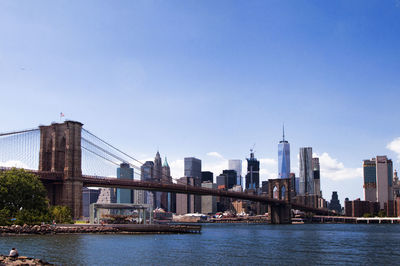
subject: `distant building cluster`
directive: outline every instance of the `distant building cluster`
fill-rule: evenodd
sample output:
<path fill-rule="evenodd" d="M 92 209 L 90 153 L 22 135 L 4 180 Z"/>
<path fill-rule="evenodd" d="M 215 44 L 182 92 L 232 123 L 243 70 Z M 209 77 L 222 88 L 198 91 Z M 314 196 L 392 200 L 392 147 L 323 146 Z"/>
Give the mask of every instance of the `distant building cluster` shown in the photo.
<path fill-rule="evenodd" d="M 358 199 L 351 201 L 346 198 L 345 205 L 345 212 L 346 216 L 358 217 L 369 216 L 387 216 L 391 217 L 396 216 L 400 216 L 400 184 L 397 171 L 393 171 L 393 162 L 385 156 L 377 156 L 369 160 L 363 160 L 363 176 L 364 200 Z"/>

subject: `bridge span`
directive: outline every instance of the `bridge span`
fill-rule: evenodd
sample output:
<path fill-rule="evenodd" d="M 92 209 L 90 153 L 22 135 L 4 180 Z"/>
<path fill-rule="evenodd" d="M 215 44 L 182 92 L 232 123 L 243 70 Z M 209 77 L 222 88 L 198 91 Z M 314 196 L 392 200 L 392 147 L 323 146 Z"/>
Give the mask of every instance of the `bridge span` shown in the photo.
<path fill-rule="evenodd" d="M 82 150 L 88 151 L 102 158 L 115 164 L 110 158 L 121 159 L 81 135 L 83 130 L 81 122 L 69 121 L 62 123 L 54 123 L 49 126 L 41 126 L 37 129 L 28 130 L 11 133 L 0 134 L 0 137 L 25 134 L 32 132 L 36 134 L 40 131 L 40 144 L 38 164 L 39 164 L 38 170 L 26 170 L 39 176 L 48 191 L 48 195 L 51 204 L 58 205 L 65 205 L 71 208 L 74 218 L 77 219 L 81 217 L 82 213 L 82 187 L 102 187 L 121 188 L 152 191 L 180 193 L 180 194 L 209 195 L 221 197 L 226 197 L 263 203 L 268 205 L 269 216 L 272 223 L 289 223 L 291 220 L 291 209 L 295 209 L 322 215 L 334 215 L 334 213 L 326 209 L 314 208 L 302 205 L 292 201 L 290 197 L 290 193 L 286 193 L 284 197 L 279 198 L 275 198 L 243 192 L 237 192 L 171 183 L 131 180 L 112 178 L 82 174 Z M 274 179 L 273 182 L 278 185 L 279 190 L 285 188 L 285 191 L 289 191 L 289 180 Z M 91 135 L 100 140 L 100 142 L 105 142 L 86 130 L 86 137 Z M 2 167 L 0 171 L 7 171 L 9 168 Z M 106 143 L 109 146 L 126 155 L 121 151 Z M 96 149 L 95 151 L 89 149 L 90 145 Z M 271 185 L 271 192 L 269 195 L 273 194 Z M 132 159 L 137 160 L 128 155 Z"/>

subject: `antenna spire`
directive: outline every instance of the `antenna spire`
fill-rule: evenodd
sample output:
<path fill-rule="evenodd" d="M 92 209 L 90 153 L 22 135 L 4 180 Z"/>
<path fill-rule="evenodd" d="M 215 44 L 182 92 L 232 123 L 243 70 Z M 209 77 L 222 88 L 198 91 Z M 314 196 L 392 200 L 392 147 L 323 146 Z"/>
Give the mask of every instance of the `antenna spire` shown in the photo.
<path fill-rule="evenodd" d="M 285 141 L 285 135 L 284 126 L 284 122 L 283 124 L 283 141 Z"/>

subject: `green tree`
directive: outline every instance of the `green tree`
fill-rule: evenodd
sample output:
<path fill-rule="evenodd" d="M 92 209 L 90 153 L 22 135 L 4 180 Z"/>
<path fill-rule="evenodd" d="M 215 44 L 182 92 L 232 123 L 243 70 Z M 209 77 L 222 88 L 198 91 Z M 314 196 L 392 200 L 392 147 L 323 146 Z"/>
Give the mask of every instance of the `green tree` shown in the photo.
<path fill-rule="evenodd" d="M 66 206 L 52 206 L 50 209 L 50 211 L 51 219 L 55 221 L 57 223 L 73 223 L 73 221 L 70 209 Z"/>
<path fill-rule="evenodd" d="M 0 173 L 0 224 L 8 224 L 8 221 L 12 218 L 16 218 L 16 223 L 21 224 L 25 223 L 30 224 L 40 223 L 42 221 L 48 221 L 49 218 L 48 213 L 48 206 L 47 193 L 42 183 L 37 176 L 24 170 L 18 169 L 14 169 Z"/>

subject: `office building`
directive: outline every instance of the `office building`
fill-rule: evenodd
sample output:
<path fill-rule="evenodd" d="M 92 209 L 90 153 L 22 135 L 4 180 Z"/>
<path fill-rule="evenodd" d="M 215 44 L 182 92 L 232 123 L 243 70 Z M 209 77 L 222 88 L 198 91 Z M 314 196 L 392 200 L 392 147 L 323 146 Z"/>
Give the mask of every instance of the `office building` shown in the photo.
<path fill-rule="evenodd" d="M 161 183 L 162 177 L 162 162 L 161 157 L 159 151 L 157 151 L 154 161 L 153 176 L 153 181 L 156 182 Z M 153 192 L 154 198 L 154 208 L 161 208 L 161 192 Z"/>
<path fill-rule="evenodd" d="M 256 190 L 259 188 L 259 168 L 260 164 L 258 160 L 254 157 L 254 153 L 253 150 L 250 150 L 250 158 L 247 158 L 247 173 L 245 179 L 246 185 L 245 187 L 248 191 L 249 189 Z"/>
<path fill-rule="evenodd" d="M 320 181 L 320 167 L 319 158 L 312 158 L 313 175 L 314 185 L 314 193 L 319 196 L 321 196 Z"/>
<path fill-rule="evenodd" d="M 214 196 L 210 196 L 206 195 L 208 196 L 202 196 L 201 203 L 202 204 L 201 213 L 206 214 L 213 214 L 217 212 L 217 204 L 216 197 Z M 201 186 L 205 188 L 216 189 L 217 187 L 217 185 L 211 182 L 207 181 L 206 182 L 202 182 L 202 184 Z"/>
<path fill-rule="evenodd" d="M 153 200 L 153 192 L 151 192 L 140 190 L 136 190 L 134 196 L 135 200 L 135 204 L 150 204 L 153 206 L 154 201 Z M 143 181 L 152 181 L 153 179 L 154 162 L 152 161 L 146 161 L 141 167 L 141 175 L 140 180 Z"/>
<path fill-rule="evenodd" d="M 338 196 L 337 191 L 333 191 L 332 194 L 331 200 L 329 204 L 329 209 L 334 211 L 339 214 L 342 213 L 342 207 L 338 198 Z"/>
<path fill-rule="evenodd" d="M 84 187 L 83 186 L 82 193 L 82 202 L 83 212 L 83 216 L 87 218 L 89 217 L 89 212 L 90 204 L 95 203 L 96 203 L 99 197 L 100 193 L 100 189 L 91 189 Z"/>
<path fill-rule="evenodd" d="M 310 147 L 302 147 L 304 148 L 300 148 L 299 159 L 300 178 L 299 187 L 299 195 L 314 195 L 314 178 L 312 164 L 312 148 Z"/>
<path fill-rule="evenodd" d="M 388 202 L 393 200 L 393 192 L 392 188 L 393 180 L 393 165 L 392 160 L 388 159 L 387 156 L 378 156 L 369 160 L 364 160 L 363 163 L 364 185 L 364 190 L 365 200 L 373 202 L 379 202 L 381 209 L 384 209 L 384 204 Z"/>
<path fill-rule="evenodd" d="M 187 177 L 197 177 L 201 179 L 201 160 L 193 157 L 186 157 L 188 158 L 184 158 L 184 176 Z"/>
<path fill-rule="evenodd" d="M 162 166 L 162 173 L 161 182 L 164 183 L 171 184 L 172 182 L 172 178 L 170 172 L 170 168 L 168 162 L 166 157 Z M 171 198 L 171 193 L 167 192 L 159 192 L 161 195 L 161 205 L 160 207 L 166 211 L 171 211 L 172 208 L 171 203 L 172 205 Z"/>
<path fill-rule="evenodd" d="M 213 183 L 213 173 L 209 171 L 202 171 L 201 174 L 201 180 L 202 184 L 204 182 L 209 182 Z"/>
<path fill-rule="evenodd" d="M 285 140 L 285 136 L 284 129 L 283 127 L 283 137 L 281 141 L 279 142 L 278 147 L 278 174 L 279 178 L 289 178 L 290 176 L 290 146 L 289 142 Z"/>
<path fill-rule="evenodd" d="M 180 215 L 195 212 L 195 202 L 194 195 L 177 193 L 176 196 L 176 214 Z M 178 179 L 177 183 L 180 184 L 195 186 L 193 177 L 182 177 Z"/>
<path fill-rule="evenodd" d="M 234 159 L 236 160 L 229 160 L 228 163 L 228 169 L 231 170 L 235 170 L 237 174 L 237 179 L 236 184 L 238 185 L 242 185 L 242 160 Z"/>
<path fill-rule="evenodd" d="M 134 178 L 134 172 L 133 170 L 128 163 L 121 163 L 119 168 L 117 168 L 117 178 L 120 179 L 133 180 Z M 117 203 L 133 203 L 133 190 L 127 189 L 122 189 L 118 188 L 117 191 Z"/>
<path fill-rule="evenodd" d="M 188 158 L 184 158 L 184 176 L 187 177 L 192 177 L 194 186 L 201 186 L 201 160 L 194 157 L 186 157 Z M 201 212 L 201 196 L 199 195 L 195 195 L 194 198 L 194 212 Z"/>

